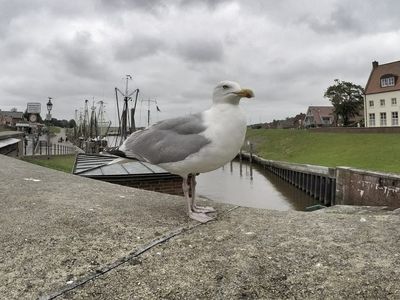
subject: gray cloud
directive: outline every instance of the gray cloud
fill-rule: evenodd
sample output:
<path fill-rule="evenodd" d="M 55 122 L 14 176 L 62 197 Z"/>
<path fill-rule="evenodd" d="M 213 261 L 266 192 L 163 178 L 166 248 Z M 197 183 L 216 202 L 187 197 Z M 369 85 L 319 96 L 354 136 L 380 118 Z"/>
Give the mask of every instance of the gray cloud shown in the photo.
<path fill-rule="evenodd" d="M 375 4 L 369 1 L 356 0 L 358 1 L 346 2 L 334 2 L 333 9 L 326 14 L 316 14 L 312 12 L 308 12 L 301 16 L 297 21 L 306 25 L 312 30 L 320 34 L 335 34 L 339 33 L 360 34 L 364 34 L 380 32 L 389 30 L 393 30 L 400 25 L 400 21 L 397 12 L 400 8 L 400 3 L 397 1 L 383 1 L 385 2 Z"/>
<path fill-rule="evenodd" d="M 201 1 L 195 0 L 181 0 L 180 3 L 180 5 L 185 6 L 199 6 L 204 5 L 207 7 L 212 10 L 216 9 L 217 7 L 226 3 L 231 2 L 228 0 L 205 0 Z"/>
<path fill-rule="evenodd" d="M 52 96 L 55 102 L 54 113 L 57 118 L 72 118 L 75 109 L 82 107 L 84 99 L 106 100 L 109 112 L 113 110 L 115 86 L 124 87 L 124 74 L 134 75 L 130 88 L 141 88 L 141 99 L 156 98 L 162 111 L 158 115 L 161 119 L 206 109 L 210 104 L 210 97 L 213 87 L 218 81 L 226 79 L 235 80 L 255 91 L 256 99 L 242 104 L 252 121 L 279 119 L 305 111 L 308 105 L 329 104 L 323 97 L 324 90 L 337 78 L 364 85 L 371 69 L 371 61 L 377 60 L 381 63 L 399 60 L 400 34 L 399 1 L 390 0 L 380 3 L 370 0 L 354 0 L 298 1 L 294 0 L 272 1 L 253 0 L 245 1 L 229 0 L 211 1 L 177 0 L 173 1 L 159 0 L 90 0 L 86 1 L 17 0 L 0 2 L 0 59 L 2 63 L 0 78 L 0 110 L 15 106 L 24 110 L 27 101 L 42 101 L 43 106 L 48 96 Z"/>
<path fill-rule="evenodd" d="M 95 1 L 98 5 L 95 7 L 101 10 L 105 10 L 108 13 L 119 13 L 122 11 L 133 11 L 138 10 L 153 14 L 160 14 L 166 12 L 168 8 L 167 2 L 163 0 L 148 0 L 150 1 L 144 0 L 98 0 Z"/>
<path fill-rule="evenodd" d="M 211 62 L 216 62 L 221 61 L 224 55 L 224 50 L 223 45 L 220 40 L 204 39 L 197 39 L 189 38 L 182 42 L 178 43 L 176 48 L 179 55 L 184 59 L 191 62 L 198 62 L 202 63 Z"/>
<path fill-rule="evenodd" d="M 307 15 L 298 21 L 303 22 L 306 24 L 314 31 L 318 33 L 324 34 L 326 33 L 331 34 L 345 31 L 343 32 L 359 33 L 362 29 L 362 23 L 358 20 L 353 11 L 346 8 L 342 6 L 338 6 L 332 12 L 328 18 L 322 17 L 318 17 L 314 15 Z"/>
<path fill-rule="evenodd" d="M 106 62 L 107 58 L 101 46 L 96 44 L 89 32 L 86 31 L 77 32 L 71 40 L 57 40 L 49 44 L 47 48 L 45 49 L 43 54 L 51 59 L 53 67 L 58 68 L 63 68 L 66 72 L 70 72 L 77 77 L 96 78 L 100 79 L 104 78 L 109 71 L 108 66 Z"/>
<path fill-rule="evenodd" d="M 115 59 L 123 61 L 129 61 L 143 57 L 149 56 L 153 55 L 157 53 L 161 50 L 166 48 L 167 46 L 164 41 L 157 37 L 140 35 L 138 36 L 133 36 L 130 40 L 117 43 L 117 46 L 115 50 Z"/>

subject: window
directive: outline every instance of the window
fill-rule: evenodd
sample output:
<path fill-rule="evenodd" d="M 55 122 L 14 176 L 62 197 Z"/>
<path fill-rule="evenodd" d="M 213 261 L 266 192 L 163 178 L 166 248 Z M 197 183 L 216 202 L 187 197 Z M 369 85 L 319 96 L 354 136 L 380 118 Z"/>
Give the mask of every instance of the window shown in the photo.
<path fill-rule="evenodd" d="M 369 106 L 372 107 L 374 107 L 374 101 L 372 100 L 369 101 Z"/>
<path fill-rule="evenodd" d="M 392 98 L 391 101 L 392 106 L 396 106 L 397 104 L 397 99 L 396 98 Z"/>
<path fill-rule="evenodd" d="M 380 106 L 383 107 L 385 106 L 385 99 L 380 99 Z"/>
<path fill-rule="evenodd" d="M 395 84 L 395 80 L 394 76 L 390 76 L 392 77 L 381 78 L 381 87 L 394 86 Z"/>
<path fill-rule="evenodd" d="M 323 124 L 329 125 L 333 122 L 331 122 L 331 118 L 329 117 L 321 117 L 321 120 Z"/>
<path fill-rule="evenodd" d="M 382 112 L 384 113 L 380 113 L 380 126 L 385 126 L 387 125 L 386 118 L 386 112 Z"/>
<path fill-rule="evenodd" d="M 375 126 L 375 113 L 370 113 L 369 116 L 369 125 L 370 127 Z"/>
<path fill-rule="evenodd" d="M 398 120 L 398 112 L 392 112 L 392 126 L 397 126 L 399 125 Z"/>

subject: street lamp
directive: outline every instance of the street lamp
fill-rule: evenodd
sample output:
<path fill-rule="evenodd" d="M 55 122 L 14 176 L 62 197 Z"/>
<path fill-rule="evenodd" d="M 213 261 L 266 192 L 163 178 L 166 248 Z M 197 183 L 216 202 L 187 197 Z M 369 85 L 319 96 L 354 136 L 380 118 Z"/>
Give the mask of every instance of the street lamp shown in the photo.
<path fill-rule="evenodd" d="M 52 98 L 50 97 L 48 97 L 49 101 L 47 103 L 47 107 L 48 113 L 46 117 L 46 120 L 51 121 L 51 113 L 50 115 L 53 105 L 52 101 L 51 103 Z"/>
<path fill-rule="evenodd" d="M 47 122 L 48 120 L 47 129 L 47 150 L 48 160 L 49 158 L 51 149 L 50 142 L 50 131 L 49 124 L 52 118 L 51 117 L 51 112 L 53 105 L 51 101 L 53 99 L 50 97 L 48 97 L 49 100 L 46 105 L 47 107 L 48 113 L 46 117 Z"/>

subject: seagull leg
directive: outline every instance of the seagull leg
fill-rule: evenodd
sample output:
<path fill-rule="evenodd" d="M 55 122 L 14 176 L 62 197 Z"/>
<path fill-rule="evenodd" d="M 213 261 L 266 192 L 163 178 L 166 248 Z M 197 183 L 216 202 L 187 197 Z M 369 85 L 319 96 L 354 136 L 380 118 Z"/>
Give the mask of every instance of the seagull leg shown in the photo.
<path fill-rule="evenodd" d="M 194 174 L 192 174 L 191 179 L 191 186 L 192 194 L 191 205 L 192 211 L 202 213 L 208 213 L 217 211 L 212 207 L 209 207 L 197 206 L 195 202 L 195 191 L 197 182 L 196 181 L 196 175 Z"/>
<path fill-rule="evenodd" d="M 189 176 L 183 178 L 183 182 L 182 186 L 185 198 L 186 198 L 187 202 L 188 210 L 188 214 L 190 218 L 200 222 L 205 223 L 213 219 L 202 212 L 197 212 L 193 210 L 193 201 L 194 191 L 192 188 L 192 197 L 189 196 L 190 185 L 188 183 Z M 191 183 L 192 185 L 192 180 Z"/>

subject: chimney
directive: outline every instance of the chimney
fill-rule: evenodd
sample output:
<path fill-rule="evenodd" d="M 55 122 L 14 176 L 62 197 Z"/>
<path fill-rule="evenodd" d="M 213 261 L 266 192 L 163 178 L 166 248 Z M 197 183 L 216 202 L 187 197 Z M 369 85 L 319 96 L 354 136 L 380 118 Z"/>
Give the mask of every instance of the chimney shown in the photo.
<path fill-rule="evenodd" d="M 373 69 L 377 68 L 379 64 L 377 61 L 373 61 L 372 64 Z"/>

